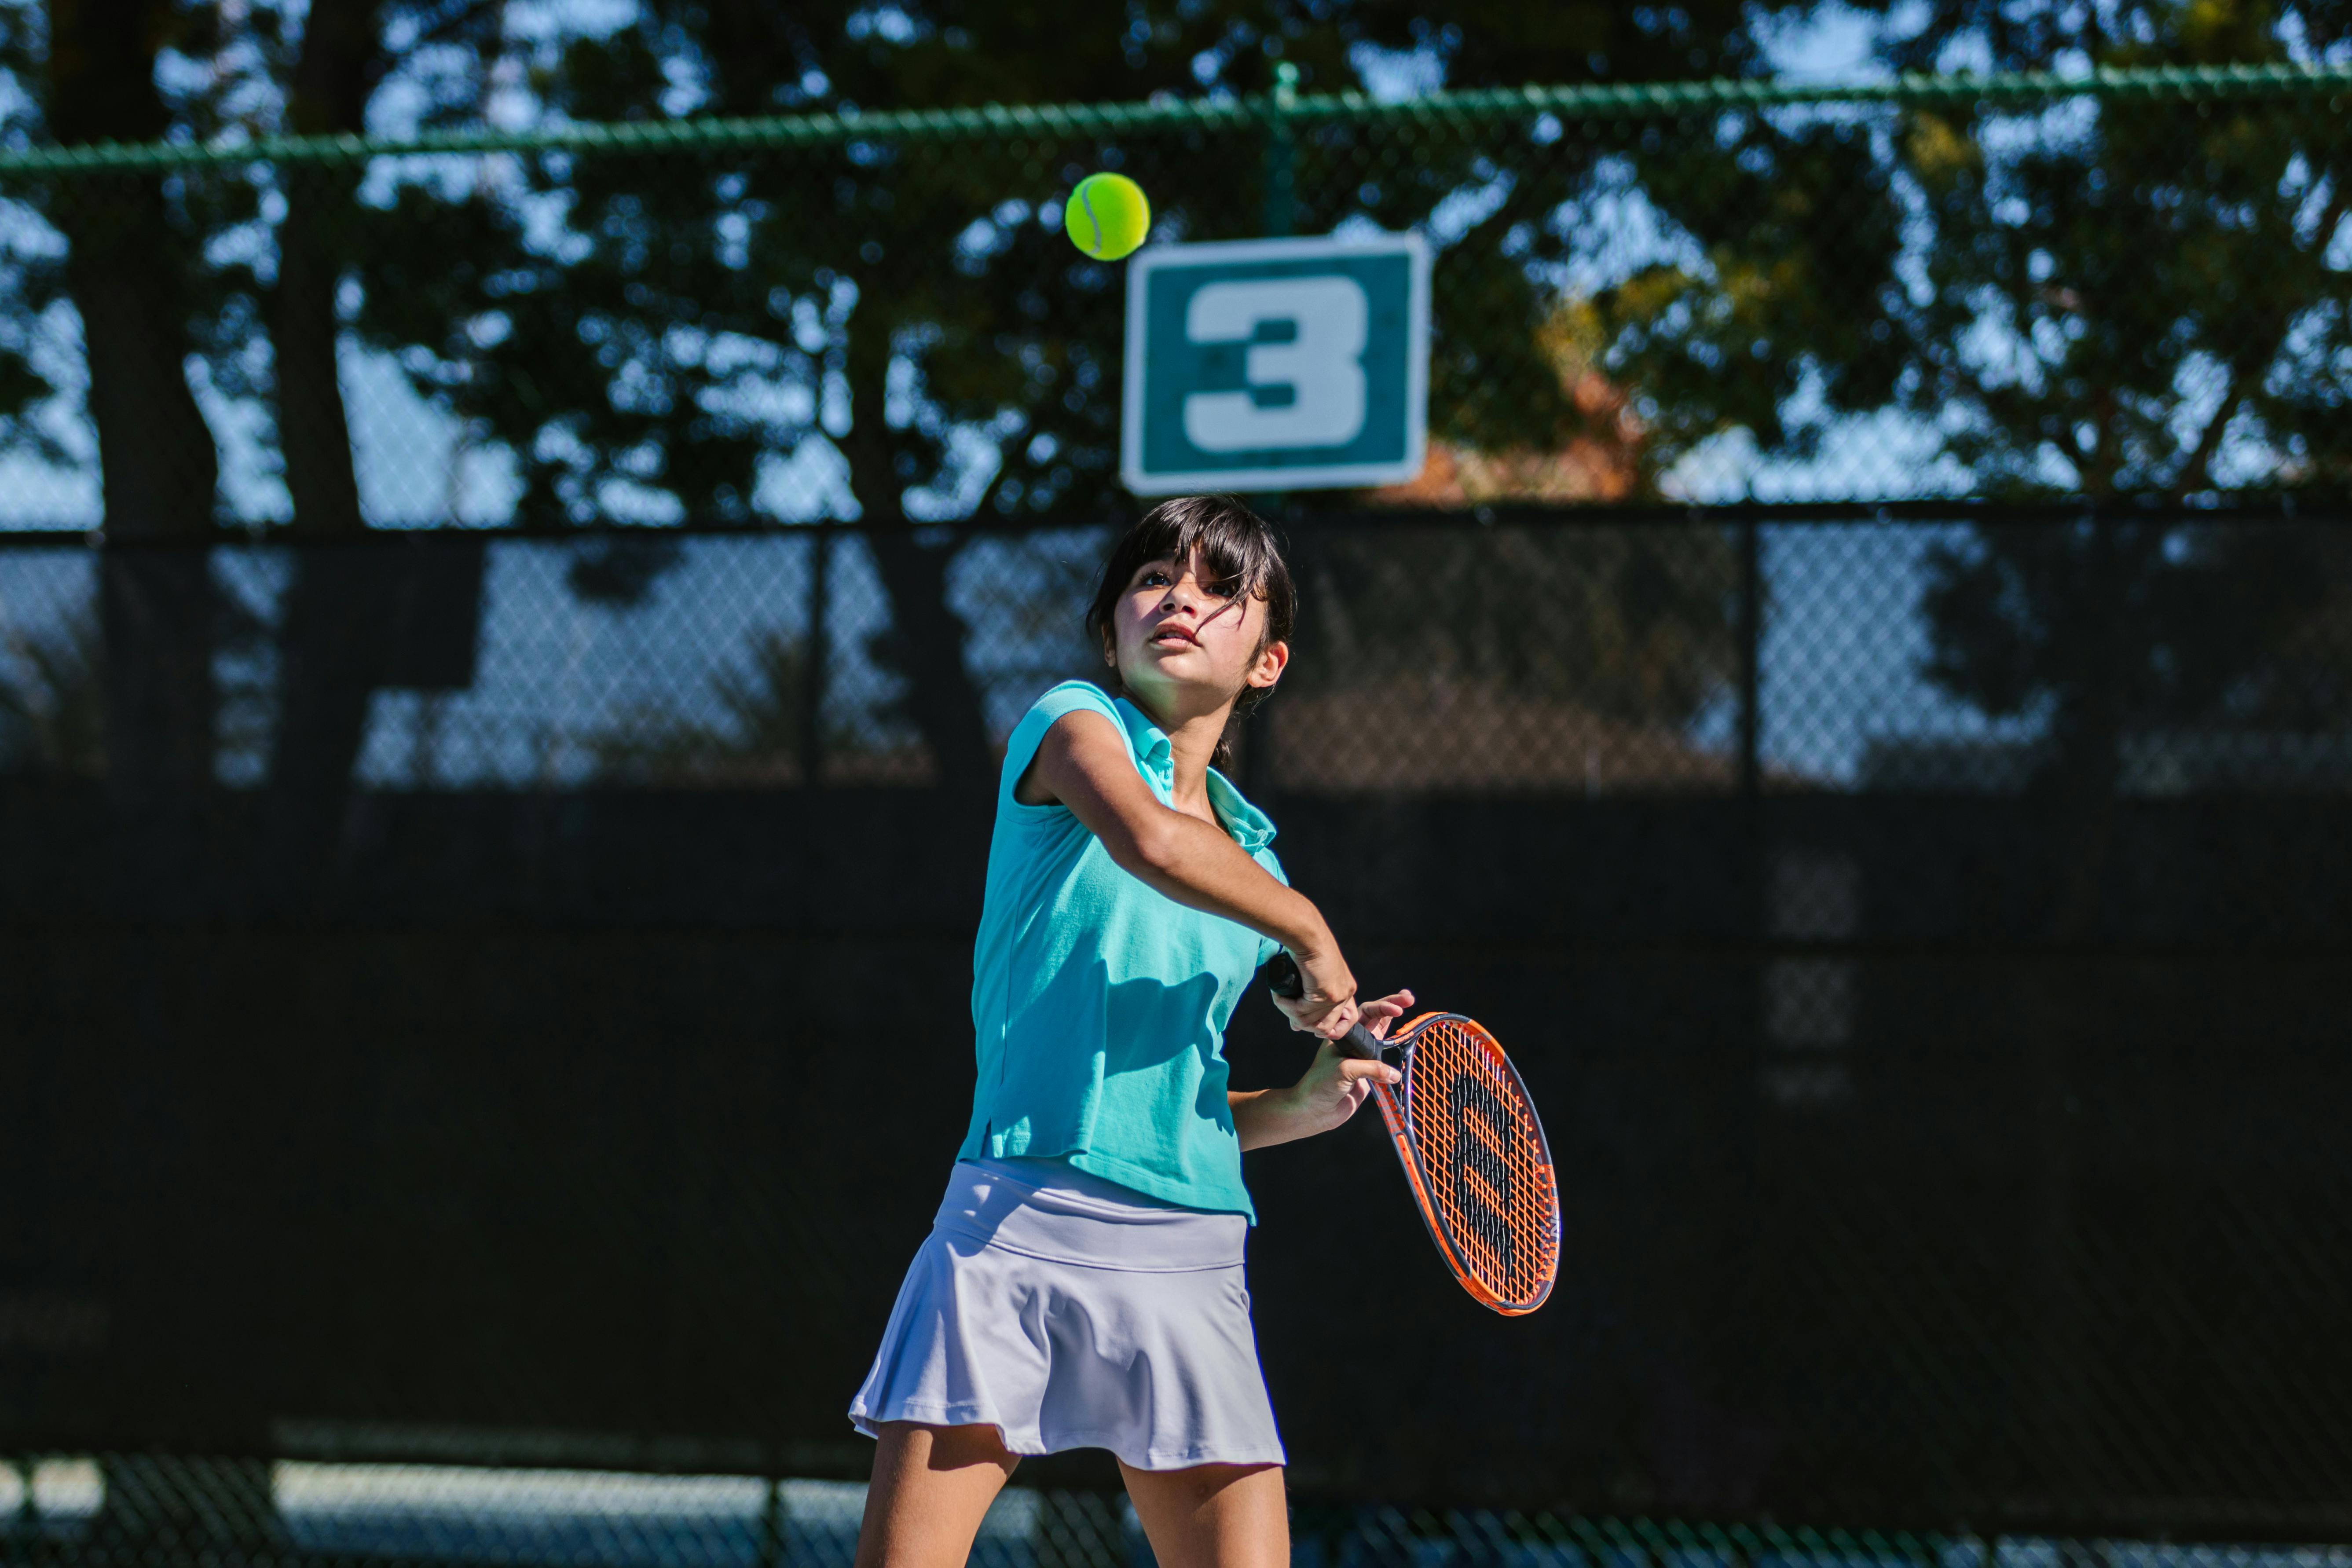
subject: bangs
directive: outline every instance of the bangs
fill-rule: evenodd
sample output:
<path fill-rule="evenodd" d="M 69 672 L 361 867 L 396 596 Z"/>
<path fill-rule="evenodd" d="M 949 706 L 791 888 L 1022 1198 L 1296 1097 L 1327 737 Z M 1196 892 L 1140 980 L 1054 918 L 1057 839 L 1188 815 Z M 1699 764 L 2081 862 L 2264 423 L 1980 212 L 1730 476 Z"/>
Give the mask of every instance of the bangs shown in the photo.
<path fill-rule="evenodd" d="M 1154 560 L 1166 560 L 1181 565 L 1198 552 L 1212 580 L 1202 584 L 1228 599 L 1263 597 L 1280 561 L 1269 528 L 1252 514 L 1236 508 L 1158 508 L 1136 527 L 1117 553 L 1124 569 L 1115 574 L 1120 590 L 1139 567 Z"/>
<path fill-rule="evenodd" d="M 1255 596 L 1267 603 L 1267 637 L 1286 642 L 1292 632 L 1296 597 L 1279 544 L 1270 526 L 1238 499 L 1228 494 L 1180 497 L 1160 504 L 1131 526 L 1113 548 L 1085 622 L 1090 635 L 1098 640 L 1109 626 L 1114 605 L 1139 568 L 1152 561 L 1190 562 L 1197 552 L 1210 580 L 1203 586 L 1231 602 Z"/>

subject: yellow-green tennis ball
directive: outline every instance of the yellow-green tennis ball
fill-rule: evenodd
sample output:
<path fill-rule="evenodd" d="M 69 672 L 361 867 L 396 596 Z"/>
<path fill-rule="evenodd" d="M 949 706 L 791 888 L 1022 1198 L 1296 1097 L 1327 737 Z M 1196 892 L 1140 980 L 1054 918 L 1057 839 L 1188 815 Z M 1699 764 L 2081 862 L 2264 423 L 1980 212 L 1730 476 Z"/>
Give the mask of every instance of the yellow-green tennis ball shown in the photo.
<path fill-rule="evenodd" d="M 1148 233 L 1150 220 L 1149 202 L 1142 189 L 1132 180 L 1118 174 L 1096 174 L 1080 181 L 1064 208 L 1065 226 L 1073 243 L 1085 254 L 1100 260 L 1118 260 L 1139 247 Z"/>

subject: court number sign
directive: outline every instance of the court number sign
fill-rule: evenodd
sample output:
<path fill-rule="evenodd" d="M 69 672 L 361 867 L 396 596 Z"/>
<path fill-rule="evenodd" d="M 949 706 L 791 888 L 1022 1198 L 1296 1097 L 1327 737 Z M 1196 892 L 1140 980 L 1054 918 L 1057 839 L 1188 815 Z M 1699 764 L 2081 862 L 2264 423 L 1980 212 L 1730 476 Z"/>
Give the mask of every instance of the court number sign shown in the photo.
<path fill-rule="evenodd" d="M 1392 484 L 1417 477 L 1423 461 L 1428 358 L 1429 256 L 1419 235 L 1148 247 L 1129 260 L 1121 478 L 1139 496 L 1206 489 L 1265 490 Z"/>

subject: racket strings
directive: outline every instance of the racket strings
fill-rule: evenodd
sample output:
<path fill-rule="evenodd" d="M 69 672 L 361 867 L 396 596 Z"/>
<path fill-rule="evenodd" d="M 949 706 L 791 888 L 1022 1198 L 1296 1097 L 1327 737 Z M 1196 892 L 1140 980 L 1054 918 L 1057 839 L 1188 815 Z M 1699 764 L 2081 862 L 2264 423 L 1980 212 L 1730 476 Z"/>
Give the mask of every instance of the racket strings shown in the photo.
<path fill-rule="evenodd" d="M 1523 1089 L 1483 1033 L 1464 1020 L 1433 1018 L 1413 1038 L 1410 1109 L 1414 1138 L 1423 1160 L 1429 1196 L 1466 1268 L 1480 1284 L 1507 1304 L 1539 1300 L 1558 1265 L 1559 1234 L 1556 1187 L 1545 1142 Z"/>

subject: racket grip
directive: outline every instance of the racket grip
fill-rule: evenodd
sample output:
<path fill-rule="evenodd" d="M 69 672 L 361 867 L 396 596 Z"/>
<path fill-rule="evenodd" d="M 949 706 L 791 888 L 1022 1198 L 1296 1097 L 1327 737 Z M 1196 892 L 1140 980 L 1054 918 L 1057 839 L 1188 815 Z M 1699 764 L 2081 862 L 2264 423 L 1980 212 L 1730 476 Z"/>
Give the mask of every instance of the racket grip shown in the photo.
<path fill-rule="evenodd" d="M 1269 988 L 1276 995 L 1287 999 L 1297 999 L 1305 994 L 1303 977 L 1294 959 L 1286 951 L 1278 953 L 1267 965 Z M 1334 1042 L 1343 1053 L 1359 1059 L 1381 1060 L 1386 1046 L 1360 1024 L 1351 1026 L 1348 1035 Z"/>

